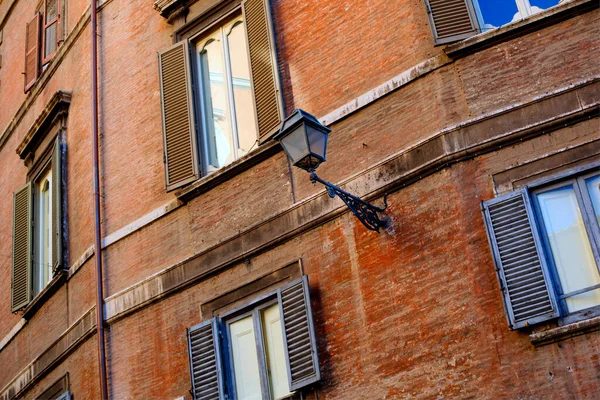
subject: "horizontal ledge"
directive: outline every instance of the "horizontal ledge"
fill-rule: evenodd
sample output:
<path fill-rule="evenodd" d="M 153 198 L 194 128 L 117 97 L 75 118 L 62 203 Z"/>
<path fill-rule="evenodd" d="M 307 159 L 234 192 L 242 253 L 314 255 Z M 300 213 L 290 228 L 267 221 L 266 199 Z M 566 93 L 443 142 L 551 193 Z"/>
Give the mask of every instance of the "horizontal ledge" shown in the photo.
<path fill-rule="evenodd" d="M 600 316 L 558 327 L 550 329 L 545 331 L 532 333 L 530 336 L 531 343 L 536 346 L 540 346 L 553 343 L 573 337 L 600 330 Z"/>

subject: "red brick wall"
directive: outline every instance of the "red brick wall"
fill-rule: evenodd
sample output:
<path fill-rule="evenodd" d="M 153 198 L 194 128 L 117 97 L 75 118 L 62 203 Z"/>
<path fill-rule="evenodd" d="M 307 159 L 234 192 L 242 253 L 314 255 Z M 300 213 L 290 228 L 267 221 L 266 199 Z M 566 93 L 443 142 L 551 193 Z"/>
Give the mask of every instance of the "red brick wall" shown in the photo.
<path fill-rule="evenodd" d="M 394 235 L 368 233 L 349 213 L 259 256 L 114 323 L 107 332 L 111 394 L 116 398 L 171 398 L 190 394 L 184 329 L 199 322 L 202 303 L 302 257 L 311 281 L 324 379 L 319 398 L 477 397 L 591 397 L 600 390 L 599 337 L 597 333 L 534 349 L 526 333 L 508 330 L 479 209 L 480 200 L 493 197 L 491 175 L 526 157 L 565 146 L 584 135 L 594 136 L 598 120 L 593 121 L 452 167 L 391 195 L 389 199 Z M 477 116 L 533 98 L 598 74 L 600 40 L 597 10 L 463 58 L 417 80 L 334 125 L 326 162 L 319 174 L 335 183 L 447 127 Z M 300 106 L 320 117 L 416 64 L 442 52 L 442 47 L 434 47 L 423 3 L 419 0 L 375 2 L 272 1 L 287 110 Z M 173 29 L 152 7 L 152 2 L 111 0 L 99 13 L 101 158 L 104 235 L 109 234 L 175 198 L 165 192 L 156 51 L 171 45 Z M 291 183 L 284 154 L 279 153 L 200 196 L 174 212 L 109 247 L 104 254 L 106 295 L 111 295 L 293 205 Z M 12 193 L 25 183 L 26 168 L 14 151 L 55 90 L 72 91 L 67 133 L 68 203 L 71 264 L 93 243 L 90 117 L 89 24 L 0 152 L 0 275 L 11 276 Z M 93 257 L 42 307 L 0 355 L 0 390 L 96 302 Z M 18 2 L 3 30 L 0 100 L 0 135 L 24 100 L 22 77 L 25 26 L 35 7 L 28 2 Z M 98 398 L 96 344 L 93 336 L 31 390 L 32 398 L 68 371 L 76 398 Z M 22 317 L 10 313 L 10 278 L 0 280 L 0 340 Z M 296 201 L 322 190 L 310 184 L 305 173 L 293 172 Z M 69 1 L 69 29 L 73 28 L 88 4 L 84 0 Z"/>

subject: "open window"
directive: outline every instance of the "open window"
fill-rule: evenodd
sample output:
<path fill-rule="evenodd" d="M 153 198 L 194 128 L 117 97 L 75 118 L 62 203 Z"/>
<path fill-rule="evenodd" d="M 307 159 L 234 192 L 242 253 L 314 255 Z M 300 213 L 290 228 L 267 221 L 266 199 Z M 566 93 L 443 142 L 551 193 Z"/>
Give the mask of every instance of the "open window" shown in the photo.
<path fill-rule="evenodd" d="M 299 398 L 302 389 L 315 383 L 320 380 L 320 372 L 307 276 L 297 280 L 258 301 L 227 314 L 204 322 L 187 330 L 193 393 L 195 399 L 213 398 L 226 399 L 286 399 Z"/>

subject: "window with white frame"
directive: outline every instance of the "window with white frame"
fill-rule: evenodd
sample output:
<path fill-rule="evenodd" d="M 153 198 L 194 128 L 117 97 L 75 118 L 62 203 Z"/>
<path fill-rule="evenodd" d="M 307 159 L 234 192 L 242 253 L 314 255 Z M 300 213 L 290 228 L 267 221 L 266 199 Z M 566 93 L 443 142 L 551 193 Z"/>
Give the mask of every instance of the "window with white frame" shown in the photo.
<path fill-rule="evenodd" d="M 536 183 L 483 203 L 484 214 L 491 246 L 502 288 L 509 323 L 512 328 L 519 328 L 559 317 L 568 322 L 600 314 L 600 173 L 597 166 L 579 173 L 570 173 L 552 180 Z"/>
<path fill-rule="evenodd" d="M 52 171 L 49 164 L 34 182 L 33 188 L 34 202 L 34 220 L 33 225 L 34 247 L 34 252 L 32 272 L 33 283 L 32 287 L 33 291 L 33 296 L 37 295 L 48 283 L 51 279 L 53 274 L 52 255 L 52 219 L 52 212 L 53 208 L 52 201 Z"/>
<path fill-rule="evenodd" d="M 161 92 L 161 105 L 166 189 L 170 191 L 191 183 L 241 158 L 273 137 L 283 120 L 284 112 L 269 0 L 230 0 L 221 15 L 208 15 L 191 24 L 182 31 L 177 43 L 159 53 L 159 80 Z"/>
<path fill-rule="evenodd" d="M 494 29 L 512 22 L 515 22 L 542 11 L 557 5 L 562 1 L 558 0 L 473 0 L 473 4 L 475 9 L 480 28 L 483 31 Z"/>
<path fill-rule="evenodd" d="M 203 142 L 205 169 L 210 172 L 230 163 L 246 154 L 257 144 L 258 138 L 253 96 L 251 87 L 249 59 L 247 42 L 243 19 L 241 15 L 211 32 L 196 43 L 197 61 L 200 86 L 202 125 L 204 129 Z"/>
<path fill-rule="evenodd" d="M 309 291 L 308 277 L 303 277 L 241 308 L 198 324 L 187 331 L 193 399 L 223 399 L 256 400 L 297 399 L 304 388 L 309 387 L 320 380 L 320 374 L 315 333 Z"/>

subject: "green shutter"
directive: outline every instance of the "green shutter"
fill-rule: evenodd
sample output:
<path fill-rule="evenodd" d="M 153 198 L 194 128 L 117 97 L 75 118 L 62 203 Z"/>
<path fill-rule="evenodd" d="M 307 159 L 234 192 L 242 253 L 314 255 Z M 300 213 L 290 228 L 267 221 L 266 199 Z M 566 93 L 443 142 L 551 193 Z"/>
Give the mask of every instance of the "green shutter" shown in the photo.
<path fill-rule="evenodd" d="M 31 299 L 32 291 L 32 202 L 32 184 L 28 183 L 14 194 L 13 223 L 13 254 L 11 284 L 11 310 L 15 311 L 27 305 Z"/>
<path fill-rule="evenodd" d="M 62 155 L 60 137 L 56 137 L 55 143 L 51 161 L 52 171 L 52 256 L 53 276 L 63 267 L 63 250 L 62 231 L 63 233 L 62 205 L 63 171 Z"/>
<path fill-rule="evenodd" d="M 199 178 L 199 167 L 196 131 L 193 104 L 193 97 L 192 82 L 188 41 L 185 40 L 159 53 L 159 72 L 161 95 L 161 107 L 163 123 L 163 138 L 166 187 L 169 191 L 178 188 Z"/>
<path fill-rule="evenodd" d="M 278 130 L 283 119 L 283 109 L 277 64 L 277 60 L 271 24 L 269 0 L 247 0 L 243 3 L 244 17 L 248 42 L 252 80 L 252 88 L 254 96 L 259 138 L 261 143 L 271 138 Z"/>

